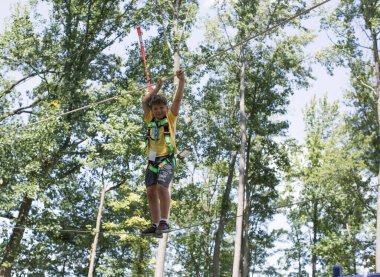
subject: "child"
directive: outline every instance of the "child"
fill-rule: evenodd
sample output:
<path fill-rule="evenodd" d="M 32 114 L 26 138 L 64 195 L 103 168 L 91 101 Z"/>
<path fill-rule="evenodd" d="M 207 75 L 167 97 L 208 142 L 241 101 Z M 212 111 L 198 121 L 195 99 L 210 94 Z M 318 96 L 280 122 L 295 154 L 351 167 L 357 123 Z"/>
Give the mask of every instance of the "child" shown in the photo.
<path fill-rule="evenodd" d="M 184 92 L 184 85 L 185 79 L 183 70 L 177 70 L 176 75 L 179 80 L 178 88 L 171 107 L 169 108 L 165 96 L 157 94 L 163 84 L 162 80 L 158 80 L 153 91 L 145 96 L 142 101 L 142 106 L 144 113 L 144 121 L 148 124 L 147 143 L 147 155 L 149 159 L 145 175 L 145 181 L 148 203 L 153 222 L 153 225 L 141 232 L 141 236 L 154 236 L 160 238 L 162 237 L 162 233 L 166 233 L 170 231 L 168 219 L 170 207 L 170 200 L 169 185 L 174 175 L 175 165 L 175 158 L 174 156 L 177 151 L 175 143 L 175 136 L 176 122 Z"/>

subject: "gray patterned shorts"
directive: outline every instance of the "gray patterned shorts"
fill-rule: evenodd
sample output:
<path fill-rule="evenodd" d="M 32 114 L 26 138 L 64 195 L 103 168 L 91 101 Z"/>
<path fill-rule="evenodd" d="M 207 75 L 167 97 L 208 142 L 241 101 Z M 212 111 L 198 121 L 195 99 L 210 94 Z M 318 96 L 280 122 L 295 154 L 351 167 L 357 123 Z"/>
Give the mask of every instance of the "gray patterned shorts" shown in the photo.
<path fill-rule="evenodd" d="M 169 158 L 170 162 L 163 166 L 158 173 L 156 173 L 150 170 L 148 165 L 145 174 L 145 183 L 146 187 L 151 186 L 157 184 L 159 184 L 167 188 L 169 187 L 169 185 L 173 178 L 175 170 L 175 167 L 173 162 L 174 156 L 173 158 Z M 163 157 L 157 157 L 154 163 L 152 164 L 156 167 L 169 156 L 165 156 Z"/>

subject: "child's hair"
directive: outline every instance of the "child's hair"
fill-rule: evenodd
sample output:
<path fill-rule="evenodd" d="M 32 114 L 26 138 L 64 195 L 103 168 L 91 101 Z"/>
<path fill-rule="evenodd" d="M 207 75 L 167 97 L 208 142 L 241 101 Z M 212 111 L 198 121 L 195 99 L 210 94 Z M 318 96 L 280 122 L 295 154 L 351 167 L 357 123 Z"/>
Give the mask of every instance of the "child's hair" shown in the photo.
<path fill-rule="evenodd" d="M 150 102 L 150 107 L 151 107 L 156 104 L 162 104 L 167 106 L 168 104 L 167 98 L 164 96 L 160 94 L 156 94 L 156 96 L 155 94 Z"/>

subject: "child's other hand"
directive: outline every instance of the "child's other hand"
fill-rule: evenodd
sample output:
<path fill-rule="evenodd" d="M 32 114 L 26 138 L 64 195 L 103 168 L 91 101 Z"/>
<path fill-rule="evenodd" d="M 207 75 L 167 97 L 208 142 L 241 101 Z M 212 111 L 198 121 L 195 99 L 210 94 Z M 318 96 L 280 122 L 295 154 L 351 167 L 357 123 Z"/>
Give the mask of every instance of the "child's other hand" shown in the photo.
<path fill-rule="evenodd" d="M 177 70 L 176 73 L 177 78 L 181 81 L 183 81 L 185 79 L 185 75 L 183 70 Z"/>

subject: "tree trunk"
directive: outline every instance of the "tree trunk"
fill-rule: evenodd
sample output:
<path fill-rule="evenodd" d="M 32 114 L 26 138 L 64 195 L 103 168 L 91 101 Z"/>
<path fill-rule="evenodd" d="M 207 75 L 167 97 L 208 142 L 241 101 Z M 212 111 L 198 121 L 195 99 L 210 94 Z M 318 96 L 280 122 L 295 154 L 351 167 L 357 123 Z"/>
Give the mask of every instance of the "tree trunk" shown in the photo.
<path fill-rule="evenodd" d="M 246 66 L 244 58 L 244 47 L 242 46 L 240 52 L 241 65 L 240 74 L 240 123 L 241 143 L 240 148 L 239 171 L 238 201 L 237 209 L 235 245 L 234 253 L 233 270 L 232 277 L 238 277 L 240 272 L 241 250 L 242 236 L 243 218 L 244 194 L 245 172 L 246 162 L 245 158 L 246 136 L 246 125 L 245 102 L 245 68 Z"/>
<path fill-rule="evenodd" d="M 374 29 L 371 30 L 371 35 L 373 43 L 373 53 L 375 66 L 376 80 L 376 91 L 377 99 L 378 127 L 378 131 L 377 135 L 379 139 L 380 133 L 380 64 L 378 50 L 377 39 L 377 35 Z M 378 186 L 377 206 L 377 210 L 376 241 L 376 272 L 380 272 L 380 186 Z M 378 184 L 380 184 L 380 164 L 379 162 L 379 167 L 377 179 L 378 179 Z"/>
<path fill-rule="evenodd" d="M 318 226 L 318 202 L 316 199 L 313 205 L 313 239 L 312 243 L 313 247 L 315 246 L 317 242 Z M 312 277 L 316 277 L 316 270 L 317 256 L 315 253 L 314 248 L 312 251 Z"/>
<path fill-rule="evenodd" d="M 380 272 L 380 184 L 380 162 L 379 165 L 377 180 L 378 187 L 377 204 L 377 215 L 376 234 L 376 272 Z M 376 69 L 376 78 L 377 82 L 376 87 L 377 97 L 377 101 L 378 123 L 378 136 L 380 136 L 380 64 L 378 61 L 375 65 Z"/>
<path fill-rule="evenodd" d="M 243 258 L 242 261 L 242 277 L 248 277 L 249 273 L 249 266 L 250 258 L 249 253 L 250 255 L 249 246 L 249 220 L 251 204 L 251 200 L 250 195 L 251 197 L 251 192 L 250 187 L 246 186 L 247 176 L 247 169 L 249 168 L 249 164 L 251 145 L 251 141 L 253 133 L 254 132 L 250 132 L 249 137 L 247 142 L 246 161 L 245 179 L 245 183 L 244 185 L 246 189 L 245 194 L 245 202 L 243 222 L 243 237 L 242 244 L 243 242 L 242 249 Z"/>
<path fill-rule="evenodd" d="M 166 251 L 168 238 L 168 234 L 166 232 L 161 240 L 160 238 L 158 249 L 157 248 L 156 260 L 155 277 L 162 277 L 164 272 L 164 268 Z M 181 4 L 181 0 L 176 0 L 175 7 L 173 22 L 173 33 L 175 38 L 179 36 L 179 29 L 178 27 L 179 21 L 178 17 Z M 174 68 L 174 72 L 180 69 L 179 42 L 175 42 L 173 47 L 174 53 L 173 52 Z M 176 92 L 178 87 L 179 81 L 175 75 L 174 80 L 174 92 Z M 169 185 L 169 193 L 171 194 L 172 181 Z"/>
<path fill-rule="evenodd" d="M 223 238 L 226 215 L 229 209 L 229 202 L 230 194 L 232 186 L 235 165 L 237 156 L 237 152 L 233 151 L 229 167 L 229 172 L 226 184 L 226 187 L 223 194 L 221 206 L 220 211 L 220 217 L 218 226 L 215 237 L 215 241 L 213 257 L 213 268 L 212 266 L 213 277 L 220 277 L 220 253 L 221 243 Z"/>
<path fill-rule="evenodd" d="M 95 234 L 91 252 L 89 269 L 88 273 L 88 277 L 92 277 L 93 275 L 95 264 L 96 253 L 99 236 L 100 235 L 101 221 L 104 203 L 105 196 L 107 189 L 106 190 L 106 185 L 103 183 L 100 200 L 96 222 Z"/>
<path fill-rule="evenodd" d="M 26 195 L 24 197 L 20 207 L 15 228 L 13 230 L 7 245 L 5 249 L 5 252 L 2 259 L 0 267 L 0 277 L 10 277 L 11 273 L 12 267 L 19 253 L 21 241 L 25 230 L 23 226 L 25 226 L 27 220 L 28 214 L 31 208 L 33 200 Z"/>
<path fill-rule="evenodd" d="M 366 28 L 370 31 L 372 43 L 372 51 L 375 69 L 376 79 L 376 84 L 377 108 L 378 123 L 377 140 L 377 147 L 379 147 L 380 127 L 380 71 L 379 50 L 377 40 L 378 42 L 376 23 L 374 25 L 374 19 L 377 19 L 375 14 L 376 10 L 376 6 L 378 1 L 361 1 L 360 6 L 360 10 L 364 18 Z M 380 272 L 380 184 L 380 162 L 378 168 L 377 185 L 378 183 L 377 208 L 377 213 L 376 236 L 376 272 Z"/>
<path fill-rule="evenodd" d="M 245 203 L 246 205 L 244 209 L 243 224 L 243 228 L 242 247 L 242 251 L 241 249 L 242 257 L 241 264 L 242 268 L 242 272 L 241 276 L 244 277 L 248 277 L 249 273 L 249 213 L 249 209 L 247 206 L 247 202 L 251 200 L 248 193 L 245 193 L 246 199 L 245 198 Z"/>
<path fill-rule="evenodd" d="M 303 276 L 301 275 L 302 271 L 302 265 L 301 258 L 302 260 L 302 255 L 300 250 L 296 250 L 298 251 L 298 277 L 299 277 Z"/>

